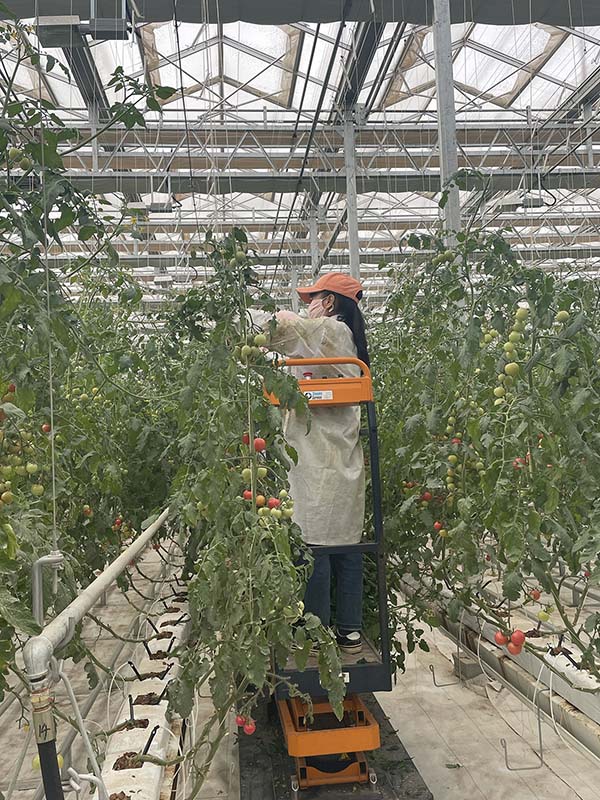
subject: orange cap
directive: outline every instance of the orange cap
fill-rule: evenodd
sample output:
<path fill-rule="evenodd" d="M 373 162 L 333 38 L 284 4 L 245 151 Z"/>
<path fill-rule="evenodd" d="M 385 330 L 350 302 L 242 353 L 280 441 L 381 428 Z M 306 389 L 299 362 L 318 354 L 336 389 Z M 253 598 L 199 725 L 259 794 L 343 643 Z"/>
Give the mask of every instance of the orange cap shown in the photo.
<path fill-rule="evenodd" d="M 326 291 L 330 291 L 352 299 L 357 303 L 362 298 L 363 290 L 361 284 L 357 280 L 346 274 L 333 272 L 322 275 L 313 286 L 298 288 L 297 291 L 303 302 L 309 303 L 312 294 Z"/>

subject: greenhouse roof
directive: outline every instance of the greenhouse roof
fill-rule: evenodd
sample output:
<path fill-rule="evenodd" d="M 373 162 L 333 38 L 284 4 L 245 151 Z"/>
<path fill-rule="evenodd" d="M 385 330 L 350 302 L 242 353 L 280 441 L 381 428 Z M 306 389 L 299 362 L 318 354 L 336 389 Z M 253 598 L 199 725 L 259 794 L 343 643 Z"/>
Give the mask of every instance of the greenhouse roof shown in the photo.
<path fill-rule="evenodd" d="M 343 124 L 349 108 L 354 109 L 359 237 L 364 276 L 376 284 L 379 263 L 401 262 L 400 245 L 409 231 L 430 232 L 440 225 L 440 185 L 435 68 L 430 3 L 416 2 L 266 2 L 176 3 L 176 23 L 170 4 L 125 2 L 125 18 L 115 18 L 116 3 L 96 4 L 98 17 L 90 21 L 89 3 L 39 2 L 40 18 L 33 19 L 33 3 L 13 1 L 10 8 L 32 24 L 26 35 L 32 44 L 70 68 L 47 71 L 27 59 L 17 66 L 18 48 L 4 45 L 4 70 L 16 69 L 14 90 L 23 95 L 40 96 L 56 105 L 65 123 L 96 139 L 63 160 L 74 183 L 103 195 L 118 217 L 125 208 L 135 232 L 118 235 L 115 247 L 144 280 L 194 280 L 196 271 L 187 267 L 206 231 L 244 226 L 267 274 L 274 271 L 284 287 L 294 265 L 301 281 L 318 269 L 347 268 L 346 167 Z M 551 266 L 596 265 L 600 248 L 600 4 L 595 1 L 453 3 L 452 46 L 459 166 L 482 173 L 482 180 L 471 178 L 460 194 L 464 217 L 493 228 L 510 226 L 509 238 L 525 258 Z M 116 67 L 152 85 L 178 89 L 171 97 L 160 99 L 161 112 L 145 110 L 146 127 L 102 126 L 119 94 L 107 85 Z M 89 252 L 74 230 L 50 256 L 60 260 Z M 254 24 L 269 19 L 280 25 Z"/>

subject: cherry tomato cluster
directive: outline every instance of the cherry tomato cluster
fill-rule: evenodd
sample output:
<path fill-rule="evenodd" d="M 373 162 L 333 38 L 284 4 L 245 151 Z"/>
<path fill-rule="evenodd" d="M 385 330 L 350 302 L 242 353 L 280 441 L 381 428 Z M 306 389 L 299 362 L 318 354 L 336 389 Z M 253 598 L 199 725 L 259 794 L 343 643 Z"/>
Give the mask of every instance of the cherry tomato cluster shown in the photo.
<path fill-rule="evenodd" d="M 496 644 L 500 646 L 506 646 L 509 653 L 514 656 L 518 656 L 521 652 L 526 639 L 525 633 L 521 629 L 516 629 L 510 634 L 506 634 L 498 629 L 494 637 Z"/>
<path fill-rule="evenodd" d="M 246 718 L 245 716 L 238 714 L 235 719 L 236 725 L 239 727 L 241 727 L 246 735 L 252 735 L 256 730 L 256 725 L 255 721 L 251 718 Z"/>

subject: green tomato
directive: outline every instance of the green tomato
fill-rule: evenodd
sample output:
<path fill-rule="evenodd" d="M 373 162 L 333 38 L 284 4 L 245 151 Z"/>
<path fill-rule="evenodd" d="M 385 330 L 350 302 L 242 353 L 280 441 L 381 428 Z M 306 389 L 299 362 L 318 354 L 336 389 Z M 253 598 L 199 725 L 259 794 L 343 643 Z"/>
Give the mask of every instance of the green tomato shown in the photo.
<path fill-rule="evenodd" d="M 515 343 L 519 342 L 522 338 L 521 334 L 517 331 L 513 330 L 509 335 L 509 341 Z"/>
<path fill-rule="evenodd" d="M 510 342 L 506 342 L 503 346 L 505 353 L 511 353 L 515 351 L 515 346 L 513 342 L 509 341 Z"/>
<path fill-rule="evenodd" d="M 550 616 L 547 611 L 540 610 L 537 615 L 538 620 L 545 622 L 549 620 Z"/>
<path fill-rule="evenodd" d="M 505 396 L 506 392 L 506 390 L 501 386 L 497 386 L 493 391 L 494 396 L 498 398 L 501 398 Z"/>
<path fill-rule="evenodd" d="M 282 499 L 287 499 L 289 495 L 288 496 L 288 492 L 284 489 L 281 489 L 279 493 L 279 498 Z"/>
<path fill-rule="evenodd" d="M 257 476 L 262 479 L 266 477 L 267 475 L 267 468 L 265 467 L 258 467 L 257 470 Z"/>
<path fill-rule="evenodd" d="M 283 508 L 282 511 L 283 518 L 288 519 L 292 518 L 293 514 L 293 508 Z"/>
<path fill-rule="evenodd" d="M 278 508 L 273 508 L 271 509 L 270 510 L 270 515 L 276 519 L 281 519 L 283 511 Z"/>
<path fill-rule="evenodd" d="M 527 318 L 529 314 L 529 309 L 525 307 L 519 307 L 516 312 L 515 315 L 516 320 L 521 321 L 525 321 Z"/>
<path fill-rule="evenodd" d="M 43 485 L 41 484 L 33 484 L 31 487 L 31 492 L 34 496 L 39 497 L 41 497 L 44 493 L 45 489 Z"/>
<path fill-rule="evenodd" d="M 262 334 L 257 334 L 254 338 L 254 344 L 258 347 L 262 347 L 266 346 L 267 342 L 267 337 L 266 335 L 261 333 Z"/>
<path fill-rule="evenodd" d="M 242 474 L 242 479 L 246 482 L 250 482 L 252 475 L 252 470 L 249 468 L 244 468 L 242 471 L 241 476 Z"/>
<path fill-rule="evenodd" d="M 505 374 L 513 378 L 518 376 L 520 371 L 520 366 L 516 363 L 512 362 L 505 365 L 504 370 Z"/>
<path fill-rule="evenodd" d="M 250 356 L 252 353 L 252 347 L 246 344 L 246 345 L 242 346 L 242 347 L 240 352 L 242 359 L 247 360 Z"/>
<path fill-rule="evenodd" d="M 567 322 L 569 320 L 570 316 L 569 312 L 565 310 L 560 310 L 555 316 L 556 323 L 557 322 L 563 324 Z"/>
<path fill-rule="evenodd" d="M 493 339 L 492 335 L 488 333 L 484 335 L 484 343 L 490 343 Z"/>
<path fill-rule="evenodd" d="M 458 458 L 456 455 L 452 454 L 453 455 L 448 456 L 448 462 L 453 465 L 456 465 L 458 462 Z"/>

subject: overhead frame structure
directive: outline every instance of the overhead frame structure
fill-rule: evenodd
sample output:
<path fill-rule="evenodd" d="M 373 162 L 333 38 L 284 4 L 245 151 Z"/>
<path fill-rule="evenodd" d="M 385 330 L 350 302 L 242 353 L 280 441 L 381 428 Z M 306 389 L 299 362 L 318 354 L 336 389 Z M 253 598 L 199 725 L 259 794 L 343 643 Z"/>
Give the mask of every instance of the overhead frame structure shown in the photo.
<path fill-rule="evenodd" d="M 162 114 L 146 112 L 147 127 L 129 131 L 117 126 L 101 133 L 93 144 L 64 159 L 67 173 L 76 185 L 103 194 L 118 221 L 124 214 L 128 227 L 115 241 L 116 249 L 138 269 L 155 274 L 157 290 L 203 279 L 205 272 L 185 269 L 200 248 L 205 230 L 224 231 L 241 224 L 247 231 L 259 265 L 282 296 L 294 284 L 323 269 L 351 267 L 372 282 L 370 264 L 402 263 L 406 252 L 401 245 L 407 231 L 434 231 L 442 223 L 437 205 L 448 146 L 438 128 L 436 86 L 440 79 L 432 33 L 434 2 L 371 0 L 276 3 L 270 1 L 177 2 L 178 36 L 174 32 L 171 7 L 156 2 L 96 3 L 96 17 L 91 21 L 88 2 L 37 0 L 39 15 L 28 35 L 71 68 L 71 77 L 42 71 L 32 64 L 22 65 L 17 90 L 56 102 L 65 121 L 85 138 L 100 128 L 115 97 L 103 87 L 118 63 L 154 85 L 171 85 L 180 90 L 162 105 Z M 452 26 L 445 48 L 452 69 L 443 78 L 452 89 L 456 119 L 456 166 L 481 171 L 482 180 L 471 180 L 459 197 L 464 219 L 477 208 L 478 222 L 494 228 L 511 224 L 514 247 L 536 263 L 595 269 L 600 237 L 600 5 L 594 0 L 519 3 L 487 0 L 467 4 L 449 0 Z M 64 235 L 63 260 L 90 255 L 74 229 Z M 33 18 L 34 3 L 14 0 L 8 6 L 22 19 Z M 347 203 L 347 185 L 356 185 L 356 212 Z M 349 206 L 358 223 L 348 226 Z M 13 53 L 1 53 L 9 65 Z M 448 102 L 440 119 L 448 118 Z"/>

